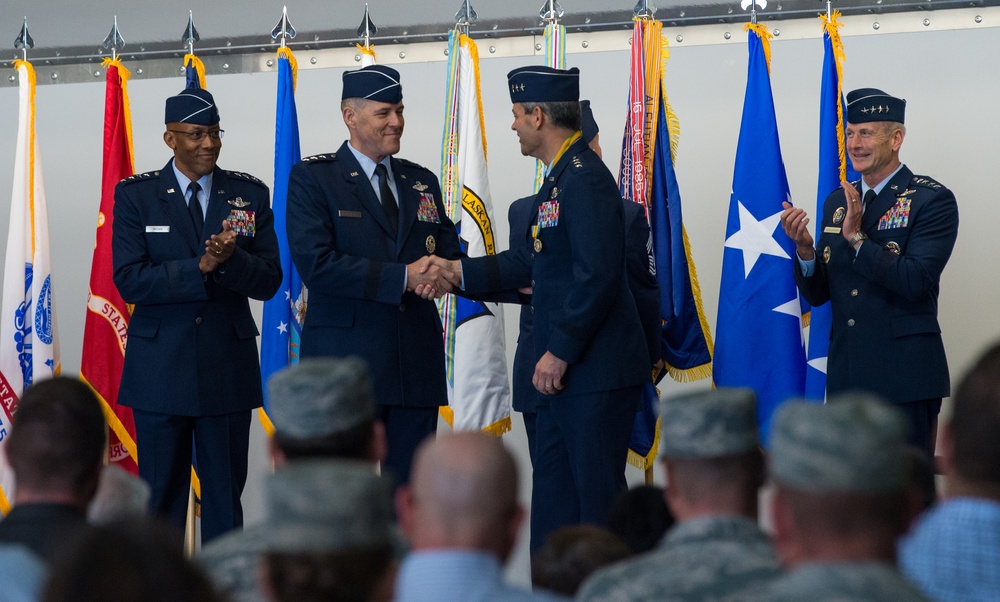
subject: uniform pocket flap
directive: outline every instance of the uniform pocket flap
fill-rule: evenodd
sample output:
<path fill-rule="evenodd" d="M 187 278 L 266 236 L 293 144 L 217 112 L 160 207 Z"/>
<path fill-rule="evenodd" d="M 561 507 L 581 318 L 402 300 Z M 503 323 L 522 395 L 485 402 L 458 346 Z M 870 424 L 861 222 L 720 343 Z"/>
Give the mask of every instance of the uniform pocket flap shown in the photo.
<path fill-rule="evenodd" d="M 911 315 L 895 317 L 892 321 L 893 336 L 898 337 L 919 334 L 939 334 L 941 331 L 937 319 L 934 315 L 926 314 L 920 315 Z"/>

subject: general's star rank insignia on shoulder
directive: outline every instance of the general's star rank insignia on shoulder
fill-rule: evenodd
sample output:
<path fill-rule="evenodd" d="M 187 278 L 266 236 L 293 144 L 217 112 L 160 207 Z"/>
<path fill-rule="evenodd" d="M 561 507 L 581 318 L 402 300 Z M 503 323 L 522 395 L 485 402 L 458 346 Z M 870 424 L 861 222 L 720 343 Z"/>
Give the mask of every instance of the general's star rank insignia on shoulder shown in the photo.
<path fill-rule="evenodd" d="M 441 222 L 434 199 L 433 195 L 425 192 L 421 192 L 417 215 L 417 219 L 422 222 L 441 224 Z"/>
<path fill-rule="evenodd" d="M 255 226 L 255 212 L 251 210 L 244 210 L 232 209 L 228 215 L 227 220 L 230 224 L 233 231 L 238 235 L 250 237 L 254 237 L 256 229 Z"/>

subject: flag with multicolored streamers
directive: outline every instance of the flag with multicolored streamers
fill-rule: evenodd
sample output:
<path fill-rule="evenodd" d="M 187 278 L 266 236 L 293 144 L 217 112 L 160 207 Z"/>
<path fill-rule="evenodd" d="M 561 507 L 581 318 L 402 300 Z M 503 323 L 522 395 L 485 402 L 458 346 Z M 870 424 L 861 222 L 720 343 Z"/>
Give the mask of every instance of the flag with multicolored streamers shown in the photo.
<path fill-rule="evenodd" d="M 131 408 L 118 405 L 118 393 L 124 360 L 130 311 L 114 284 L 111 240 L 114 216 L 114 191 L 118 182 L 134 173 L 134 156 L 132 144 L 130 111 L 126 85 L 130 74 L 119 59 L 105 58 L 101 65 L 106 69 L 106 84 L 101 195 L 87 302 L 80 378 L 92 388 L 100 400 L 109 426 L 109 459 L 133 474 L 138 474 L 135 427 Z"/>
<path fill-rule="evenodd" d="M 46 201 L 41 160 L 36 137 L 35 70 L 27 60 L 14 60 L 19 82 L 19 106 L 9 225 L 5 264 L 2 301 L 0 305 L 0 449 L 4 445 L 18 402 L 24 391 L 35 381 L 58 374 L 61 370 L 57 332 L 53 303 Z M 13 477 L 5 461 L 0 461 L 0 509 L 5 515 L 10 509 Z"/>
<path fill-rule="evenodd" d="M 545 57 L 545 66 L 557 69 L 566 69 L 566 31 L 564 26 L 555 22 L 550 22 L 545 26 L 544 33 Z M 535 178 L 533 190 L 536 194 L 541 187 L 548 166 L 540 160 L 536 160 Z"/>
<path fill-rule="evenodd" d="M 474 40 L 454 30 L 450 33 L 445 116 L 442 149 L 441 185 L 445 209 L 457 228 L 463 251 L 470 257 L 493 255 L 496 251 L 492 203 L 487 174 L 487 150 L 481 94 L 478 50 Z M 502 309 L 498 303 L 474 301 L 450 294 L 437 301 L 445 331 L 446 369 L 450 406 L 441 408 L 442 415 L 455 430 L 480 430 L 498 436 L 511 429 L 510 408 L 510 387 L 508 382 Z"/>
<path fill-rule="evenodd" d="M 822 15 L 824 34 L 824 57 L 820 101 L 819 140 L 819 164 L 815 228 L 815 237 L 818 241 L 821 231 L 824 202 L 828 195 L 838 188 L 842 181 L 854 181 L 860 177 L 846 160 L 845 116 L 842 86 L 842 66 L 845 56 L 838 29 L 843 25 L 838 21 L 841 13 L 834 11 L 829 17 Z M 832 314 L 829 301 L 821 306 L 812 308 L 805 323 L 809 327 L 805 393 L 805 398 L 819 403 L 825 400 L 826 388 L 826 371 L 832 321 Z"/>
<path fill-rule="evenodd" d="M 746 387 L 755 390 L 758 400 L 757 412 L 762 443 L 768 441 L 772 416 L 778 407 L 788 399 L 803 396 L 805 381 L 805 359 L 800 300 L 793 276 L 795 245 L 779 226 L 783 202 L 792 200 L 781 153 L 769 74 L 770 34 L 762 24 L 748 24 L 749 65 L 742 119 L 737 148 L 724 251 L 718 312 L 714 370 L 715 384 L 720 387 Z"/>
<path fill-rule="evenodd" d="M 669 103 L 665 89 L 666 62 L 669 58 L 669 47 L 662 33 L 661 22 L 637 18 L 633 32 L 628 112 L 620 165 L 619 184 L 622 197 L 645 205 L 650 222 L 652 249 L 660 292 L 661 350 L 667 372 L 677 381 L 697 380 L 711 376 L 712 340 L 702 306 L 699 286 L 688 239 L 683 224 L 679 187 L 673 165 L 679 137 L 679 123 Z M 644 470 L 653 464 L 658 448 L 658 392 L 649 384 L 640 405 L 630 444 L 630 462 Z"/>

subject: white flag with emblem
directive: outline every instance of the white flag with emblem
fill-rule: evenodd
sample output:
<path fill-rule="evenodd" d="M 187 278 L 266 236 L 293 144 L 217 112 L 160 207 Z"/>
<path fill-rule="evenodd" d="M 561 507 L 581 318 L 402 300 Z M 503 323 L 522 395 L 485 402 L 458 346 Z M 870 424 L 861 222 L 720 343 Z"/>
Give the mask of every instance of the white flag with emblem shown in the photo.
<path fill-rule="evenodd" d="M 451 31 L 441 178 L 445 207 L 458 229 L 463 249 L 472 258 L 496 253 L 492 222 L 493 208 L 488 184 L 485 137 L 483 124 L 477 49 L 470 37 Z M 507 371 L 502 308 L 499 304 L 474 301 L 447 294 L 439 302 L 445 333 L 446 357 L 450 407 L 441 410 L 454 430 L 481 430 L 499 436 L 510 429 L 510 389 Z"/>
<path fill-rule="evenodd" d="M 20 93 L 18 130 L 16 145 L 9 227 L 5 264 L 2 303 L 0 307 L 0 425 L 0 449 L 11 431 L 11 418 L 24 389 L 34 382 L 60 372 L 58 340 L 53 309 L 47 214 L 41 164 L 35 133 L 35 71 L 28 61 L 16 60 L 15 65 L 18 73 Z M 10 507 L 12 476 L 4 459 L 0 468 L 0 509 L 6 514 Z"/>

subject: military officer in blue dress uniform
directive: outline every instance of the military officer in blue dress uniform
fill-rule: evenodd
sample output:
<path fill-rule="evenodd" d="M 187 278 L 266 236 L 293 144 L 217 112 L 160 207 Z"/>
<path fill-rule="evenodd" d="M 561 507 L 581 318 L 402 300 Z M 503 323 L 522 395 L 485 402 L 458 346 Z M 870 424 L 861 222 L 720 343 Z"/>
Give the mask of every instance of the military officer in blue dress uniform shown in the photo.
<path fill-rule="evenodd" d="M 599 157 L 589 149 L 580 132 L 579 69 L 560 70 L 543 67 L 523 67 L 507 74 L 514 118 L 512 128 L 517 132 L 522 154 L 538 158 L 548 166 L 545 180 L 534 200 L 531 223 L 520 233 L 524 242 L 501 254 L 445 263 L 463 278 L 466 295 L 532 287 L 534 388 L 540 393 L 538 399 L 531 518 L 531 547 L 537 550 L 548 533 L 562 526 L 579 523 L 602 523 L 614 498 L 626 488 L 624 474 L 629 439 L 642 385 L 650 379 L 650 357 L 625 272 L 623 206 L 615 180 Z"/>
<path fill-rule="evenodd" d="M 956 241 L 959 220 L 956 199 L 951 191 L 930 177 L 913 174 L 898 158 L 905 133 L 905 101 L 871 88 L 852 91 L 847 96 L 847 152 L 855 170 L 862 174 L 861 182 L 845 183 L 825 200 L 822 231 L 815 249 L 806 212 L 786 203 L 781 222 L 786 233 L 796 242 L 798 259 L 795 276 L 800 292 L 814 307 L 830 300 L 833 316 L 827 371 L 827 395 L 854 389 L 870 391 L 893 403 L 910 418 L 910 442 L 932 455 L 934 429 L 942 398 L 950 393 L 949 373 L 937 315 L 940 277 Z"/>
<path fill-rule="evenodd" d="M 457 233 L 444 208 L 437 177 L 428 169 L 396 157 L 404 125 L 402 93 L 399 72 L 387 66 L 376 65 L 344 73 L 341 110 L 351 137 L 334 153 L 306 158 L 292 169 L 289 182 L 287 230 L 292 258 L 309 292 L 309 306 L 302 333 L 301 357 L 360 355 L 371 368 L 379 419 L 386 425 L 388 444 L 387 468 L 402 483 L 407 482 L 413 454 L 420 441 L 436 431 L 438 407 L 447 404 L 443 331 L 435 303 L 412 293 L 417 286 L 428 285 L 438 295 L 451 289 L 440 268 L 426 265 L 431 253 L 452 259 L 461 255 Z"/>
<path fill-rule="evenodd" d="M 175 155 L 161 170 L 130 176 L 116 186 L 113 231 L 114 281 L 123 299 L 133 306 L 118 402 L 133 409 L 140 476 L 151 485 L 150 510 L 183 529 L 188 503 L 193 439 L 201 488 L 201 533 L 204 542 L 244 523 L 240 498 L 246 480 L 251 410 L 263 404 L 256 338 L 259 334 L 247 298 L 266 300 L 276 294 L 282 275 L 267 186 L 253 176 L 216 167 L 223 133 L 214 99 L 206 90 L 188 89 L 166 100 L 164 141 Z"/>
<path fill-rule="evenodd" d="M 623 208 L 626 262 L 630 291 L 635 299 L 650 355 L 650 368 L 662 365 L 659 306 L 659 289 L 653 262 L 649 224 L 642 206 L 634 202 L 626 201 Z M 512 370 L 512 407 L 522 415 L 528 441 L 530 460 L 535 461 L 536 399 L 539 393 L 532 384 L 535 365 L 532 331 L 532 309 L 529 299 L 520 309 L 519 332 Z M 528 230 L 535 215 L 535 195 L 513 201 L 508 212 L 510 231 L 509 249 L 530 243 L 524 234 Z M 581 100 L 581 134 L 589 148 L 601 158 L 602 153 L 599 141 L 599 129 L 588 100 Z"/>

